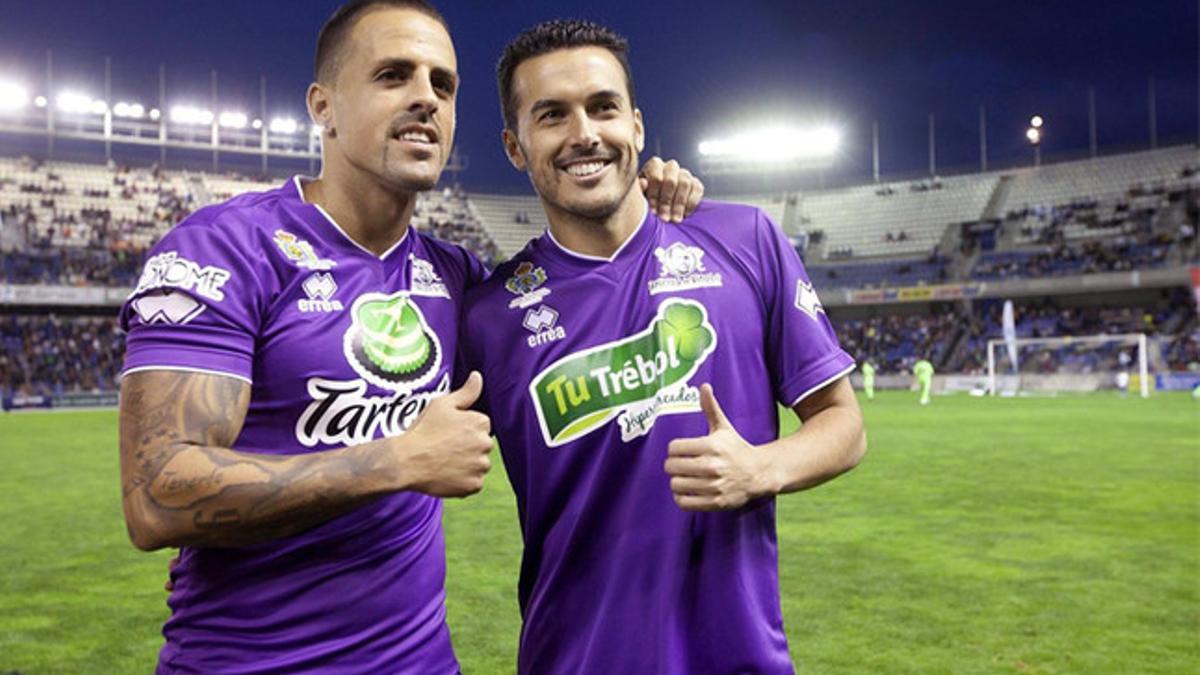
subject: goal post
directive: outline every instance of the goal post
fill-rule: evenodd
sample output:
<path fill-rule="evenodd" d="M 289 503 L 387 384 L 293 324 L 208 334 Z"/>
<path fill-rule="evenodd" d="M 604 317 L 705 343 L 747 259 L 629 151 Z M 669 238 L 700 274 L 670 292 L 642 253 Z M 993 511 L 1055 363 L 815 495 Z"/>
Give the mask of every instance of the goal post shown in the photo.
<path fill-rule="evenodd" d="M 1148 343 L 1147 335 L 1138 333 L 1104 335 L 1016 338 L 1016 350 L 1039 349 L 1043 355 L 1053 351 L 1074 352 L 1091 349 L 1099 351 L 1109 346 L 1136 349 L 1136 361 L 1112 370 L 1074 372 L 1030 373 L 1014 372 L 1006 354 L 1003 360 L 1011 374 L 1007 375 L 998 372 L 1003 364 L 998 359 L 997 349 L 1003 350 L 1006 342 L 1002 339 L 990 339 L 987 343 L 987 394 L 994 396 L 1002 391 L 1014 393 L 1027 388 L 1049 391 L 1064 389 L 1079 391 L 1092 391 L 1109 386 L 1120 373 L 1136 368 L 1139 392 L 1142 398 L 1148 398 L 1150 394 Z M 1018 356 L 1018 361 L 1026 361 Z M 1127 383 L 1118 386 L 1126 387 Z"/>

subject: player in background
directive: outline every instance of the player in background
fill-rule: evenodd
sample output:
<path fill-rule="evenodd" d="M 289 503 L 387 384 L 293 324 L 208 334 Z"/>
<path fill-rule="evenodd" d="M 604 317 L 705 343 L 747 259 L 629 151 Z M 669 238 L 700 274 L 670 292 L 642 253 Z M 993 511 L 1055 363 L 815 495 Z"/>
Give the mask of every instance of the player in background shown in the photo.
<path fill-rule="evenodd" d="M 606 28 L 584 21 L 552 21 L 533 27 L 508 45 L 498 67 L 506 151 L 514 167 L 528 173 L 549 219 L 550 229 L 468 294 L 463 343 L 465 363 L 482 371 L 488 383 L 484 396 L 516 496 L 525 543 L 518 593 L 523 617 L 518 672 L 541 675 L 560 673 L 792 673 L 780 604 L 774 512 L 774 495 L 812 488 L 854 467 L 866 449 L 861 414 L 847 377 L 855 361 L 841 349 L 799 258 L 779 227 L 754 207 L 706 202 L 678 227 L 665 227 L 636 188 L 636 162 L 645 138 L 622 38 Z M 799 431 L 780 439 L 778 403 L 789 406 L 804 422 Z"/>
<path fill-rule="evenodd" d="M 873 400 L 874 396 L 874 386 L 876 370 L 869 359 L 864 359 L 860 368 L 863 388 L 867 400 Z"/>
<path fill-rule="evenodd" d="M 930 394 L 934 372 L 934 368 L 931 362 L 925 359 L 921 359 L 913 364 L 913 373 L 915 377 L 917 385 L 920 391 L 920 405 L 928 405 L 930 402 Z"/>
<path fill-rule="evenodd" d="M 1130 382 L 1130 375 L 1129 371 L 1132 360 L 1131 356 L 1124 350 L 1120 350 L 1118 354 L 1118 371 L 1115 377 L 1115 382 L 1120 395 L 1123 397 L 1127 396 Z"/>
<path fill-rule="evenodd" d="M 423 1 L 353 2 L 338 9 L 321 31 L 307 103 L 311 117 L 322 129 L 322 173 L 316 180 L 294 178 L 275 190 L 241 196 L 194 213 L 153 247 L 136 289 L 121 310 L 121 324 L 129 332 L 121 392 L 120 443 L 123 503 L 130 536 L 138 548 L 181 547 L 158 672 L 224 672 L 457 673 L 444 616 L 445 561 L 439 497 L 463 497 L 481 489 L 491 445 L 488 418 L 469 409 L 482 389 L 477 373 L 452 392 L 462 294 L 485 274 L 474 255 L 409 227 L 418 193 L 435 187 L 453 142 L 458 79 L 455 52 L 442 17 Z"/>

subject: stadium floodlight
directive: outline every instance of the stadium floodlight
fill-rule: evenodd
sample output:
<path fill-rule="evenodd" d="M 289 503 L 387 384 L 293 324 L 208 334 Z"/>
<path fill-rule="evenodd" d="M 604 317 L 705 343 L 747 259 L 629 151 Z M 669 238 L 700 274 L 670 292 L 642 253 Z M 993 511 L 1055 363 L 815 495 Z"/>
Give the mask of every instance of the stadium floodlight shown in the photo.
<path fill-rule="evenodd" d="M 139 119 L 144 117 L 146 113 L 144 106 L 139 103 L 131 103 L 124 101 L 118 101 L 112 108 L 114 116 L 121 118 L 126 118 Z"/>
<path fill-rule="evenodd" d="M 28 104 L 28 92 L 24 87 L 13 82 L 8 82 L 0 81 L 0 111 L 9 111 L 21 109 Z"/>
<path fill-rule="evenodd" d="M 1040 143 L 1042 134 L 1039 128 L 1035 127 L 1031 127 L 1026 130 L 1026 136 L 1030 143 L 1036 145 Z"/>
<path fill-rule="evenodd" d="M 311 125 L 310 132 L 311 136 L 315 138 L 321 136 L 324 128 L 323 126 L 317 124 Z"/>
<path fill-rule="evenodd" d="M 784 127 L 770 127 L 719 139 L 707 140 L 699 144 L 699 151 L 702 157 L 734 162 L 769 164 L 827 158 L 832 158 L 840 146 L 841 135 L 837 129 L 830 125 L 808 129 L 799 129 Z"/>
<path fill-rule="evenodd" d="M 39 108 L 44 108 L 48 105 L 48 101 L 46 97 L 40 95 L 34 98 L 34 105 Z"/>
<path fill-rule="evenodd" d="M 297 132 L 299 128 L 298 122 L 294 118 L 280 117 L 276 117 L 271 120 L 269 126 L 270 133 L 281 134 L 293 134 Z"/>
<path fill-rule="evenodd" d="M 193 125 L 210 125 L 213 121 L 214 117 L 213 112 L 195 107 L 183 105 L 176 105 L 171 108 L 170 113 L 170 120 L 175 123 Z"/>
<path fill-rule="evenodd" d="M 1044 120 L 1040 115 L 1034 115 L 1030 121 L 1030 125 L 1032 128 L 1039 129 L 1043 126 Z"/>
<path fill-rule="evenodd" d="M 263 125 L 263 120 L 256 118 L 251 122 L 251 127 L 255 130 L 260 130 Z"/>
<path fill-rule="evenodd" d="M 94 100 L 90 95 L 72 91 L 60 92 L 56 99 L 56 106 L 61 112 L 73 114 L 85 114 L 91 112 L 95 112 L 96 107 L 95 104 L 104 102 Z M 100 110 L 100 114 L 103 114 L 104 110 Z"/>
<path fill-rule="evenodd" d="M 149 118 L 154 121 L 158 121 L 161 117 L 161 112 L 156 108 L 151 108 L 148 114 Z"/>
<path fill-rule="evenodd" d="M 242 129 L 246 127 L 248 123 L 248 118 L 245 113 L 237 112 L 227 111 L 221 113 L 218 119 L 220 126 L 226 128 Z"/>
<path fill-rule="evenodd" d="M 101 115 L 106 114 L 109 110 L 107 102 L 99 99 L 91 100 L 89 110 L 92 114 Z"/>

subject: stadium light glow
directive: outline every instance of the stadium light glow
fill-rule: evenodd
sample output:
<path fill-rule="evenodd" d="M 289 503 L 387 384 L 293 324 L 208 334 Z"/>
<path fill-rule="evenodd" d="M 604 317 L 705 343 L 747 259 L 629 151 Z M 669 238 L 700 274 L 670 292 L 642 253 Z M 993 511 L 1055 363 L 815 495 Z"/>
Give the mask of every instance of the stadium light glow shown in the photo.
<path fill-rule="evenodd" d="M 1030 143 L 1036 145 L 1040 143 L 1042 133 L 1039 128 L 1031 127 L 1026 130 L 1026 136 Z"/>
<path fill-rule="evenodd" d="M 830 125 L 803 130 L 785 127 L 770 127 L 721 139 L 707 140 L 699 144 L 699 151 L 702 156 L 741 162 L 769 163 L 832 157 L 842 142 L 840 132 Z"/>
<path fill-rule="evenodd" d="M 269 126 L 270 132 L 278 134 L 293 134 L 297 132 L 299 126 L 296 120 L 292 118 L 280 117 L 276 117 L 271 120 Z"/>
<path fill-rule="evenodd" d="M 158 121 L 161 117 L 161 112 L 156 108 L 151 108 L 148 115 L 150 119 L 154 121 Z"/>
<path fill-rule="evenodd" d="M 34 98 L 34 105 L 39 108 L 44 108 L 48 105 L 48 101 L 46 97 L 40 95 Z"/>
<path fill-rule="evenodd" d="M 107 102 L 102 100 L 97 99 L 90 102 L 89 110 L 92 114 L 103 115 L 109 111 Z"/>
<path fill-rule="evenodd" d="M 170 120 L 175 123 L 181 124 L 198 125 L 211 125 L 214 118 L 214 114 L 210 111 L 190 106 L 180 105 L 172 107 L 170 111 Z"/>
<path fill-rule="evenodd" d="M 218 119 L 220 126 L 226 128 L 242 129 L 246 127 L 248 123 L 248 116 L 244 113 L 227 111 L 221 113 Z"/>
<path fill-rule="evenodd" d="M 251 127 L 256 130 L 262 129 L 263 124 L 263 120 L 255 118 L 251 123 Z"/>
<path fill-rule="evenodd" d="M 1044 121 L 1040 115 L 1036 115 L 1031 118 L 1030 122 L 1030 126 L 1036 129 L 1040 129 L 1043 125 Z"/>
<path fill-rule="evenodd" d="M 0 111 L 8 111 L 21 109 L 28 104 L 28 92 L 24 87 L 13 82 L 0 82 Z"/>
<path fill-rule="evenodd" d="M 310 128 L 310 136 L 316 137 L 320 137 L 323 131 L 323 126 L 315 124 Z"/>
<path fill-rule="evenodd" d="M 96 100 L 89 95 L 72 91 L 60 92 L 56 99 L 56 108 L 62 112 L 72 114 L 80 114 L 95 113 L 98 109 L 101 115 L 107 108 L 107 103 Z"/>
<path fill-rule="evenodd" d="M 139 103 L 131 103 L 123 101 L 118 101 L 112 108 L 114 116 L 121 118 L 126 118 L 139 119 L 144 117 L 146 112 L 144 106 Z"/>

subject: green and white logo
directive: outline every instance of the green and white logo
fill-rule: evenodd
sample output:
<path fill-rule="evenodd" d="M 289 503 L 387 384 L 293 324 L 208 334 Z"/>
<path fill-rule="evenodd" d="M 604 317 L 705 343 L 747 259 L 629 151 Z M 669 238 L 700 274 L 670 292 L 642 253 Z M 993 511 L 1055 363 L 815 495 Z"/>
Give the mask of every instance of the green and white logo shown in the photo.
<path fill-rule="evenodd" d="M 388 389 L 409 391 L 430 381 L 439 369 L 442 357 L 442 350 L 437 336 L 429 327 L 424 316 L 406 291 L 393 294 L 369 293 L 358 296 L 351 310 L 352 324 L 344 338 L 344 350 L 347 360 L 357 373 L 371 383 Z"/>
<path fill-rule="evenodd" d="M 648 432 L 659 414 L 699 411 L 698 391 L 687 382 L 716 347 L 717 335 L 709 321 L 705 306 L 693 300 L 672 298 L 663 302 L 647 328 L 637 334 L 576 353 L 558 360 L 536 376 L 529 388 L 544 438 L 548 446 L 555 447 L 576 440 L 598 429 L 616 416 L 621 426 L 622 438 L 627 441 Z"/>

